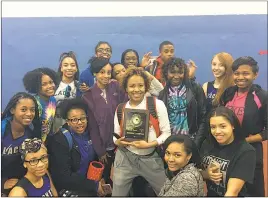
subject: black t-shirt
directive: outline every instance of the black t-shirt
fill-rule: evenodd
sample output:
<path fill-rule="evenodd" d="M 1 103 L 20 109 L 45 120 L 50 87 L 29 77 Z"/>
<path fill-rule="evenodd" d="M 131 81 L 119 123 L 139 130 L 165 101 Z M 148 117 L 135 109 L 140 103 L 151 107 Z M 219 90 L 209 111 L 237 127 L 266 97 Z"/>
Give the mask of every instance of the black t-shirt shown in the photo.
<path fill-rule="evenodd" d="M 210 180 L 206 180 L 208 192 L 208 196 L 224 196 L 227 190 L 227 186 L 229 178 L 238 178 L 247 182 L 251 183 L 253 182 L 255 166 L 256 156 L 255 149 L 249 144 L 245 140 L 238 142 L 233 141 L 231 144 L 223 146 L 215 146 L 207 141 L 204 142 L 200 151 L 202 159 L 202 166 L 204 171 L 211 164 L 212 160 L 216 161 L 221 165 L 220 169 L 223 175 L 223 178 L 219 184 L 219 185 Z M 246 189 L 246 185 L 244 185 L 239 194 L 239 196 L 247 196 Z"/>

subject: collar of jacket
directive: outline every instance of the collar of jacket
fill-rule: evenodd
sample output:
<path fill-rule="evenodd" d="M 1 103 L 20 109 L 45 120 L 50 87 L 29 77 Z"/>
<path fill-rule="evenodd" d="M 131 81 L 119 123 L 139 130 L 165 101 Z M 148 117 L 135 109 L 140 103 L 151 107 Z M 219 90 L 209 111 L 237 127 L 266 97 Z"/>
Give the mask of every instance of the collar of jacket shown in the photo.
<path fill-rule="evenodd" d="M 252 86 L 250 88 L 248 92 L 251 93 L 255 92 L 253 91 L 258 92 L 262 90 L 261 86 L 256 84 L 252 84 Z M 226 93 L 229 95 L 231 95 L 238 91 L 238 86 L 236 85 L 231 87 L 230 87 L 226 89 Z"/>
<path fill-rule="evenodd" d="M 172 179 L 177 177 L 179 174 L 180 173 L 186 171 L 191 171 L 190 169 L 195 166 L 194 163 L 190 163 L 188 164 L 182 168 L 176 171 L 169 171 L 169 169 L 167 169 L 166 174 L 169 180 L 173 180 Z"/>
<path fill-rule="evenodd" d="M 188 82 L 184 82 L 184 84 L 186 87 L 186 99 L 188 105 L 189 103 L 195 95 L 194 94 L 193 86 L 190 81 L 186 81 Z M 169 87 L 170 89 L 170 85 L 171 84 L 167 83 L 163 90 L 166 96 L 166 101 L 168 97 Z"/>
<path fill-rule="evenodd" d="M 161 67 L 162 67 L 164 63 L 161 58 L 161 56 L 158 56 L 156 59 L 157 65 Z"/>

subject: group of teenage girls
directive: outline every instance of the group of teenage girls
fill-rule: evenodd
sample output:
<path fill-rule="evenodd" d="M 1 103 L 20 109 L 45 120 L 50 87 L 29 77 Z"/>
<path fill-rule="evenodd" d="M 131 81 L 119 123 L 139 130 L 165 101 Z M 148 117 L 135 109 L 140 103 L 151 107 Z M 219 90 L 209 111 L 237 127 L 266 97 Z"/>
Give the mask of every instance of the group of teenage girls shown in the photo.
<path fill-rule="evenodd" d="M 211 68 L 215 79 L 200 85 L 195 75 L 196 65 L 191 59 L 187 64 L 183 59 L 175 57 L 175 46 L 169 41 L 162 42 L 159 47 L 159 56 L 151 63 L 151 53 L 145 54 L 141 60 L 136 50 L 129 49 L 122 53 L 121 62 L 111 64 L 112 48 L 109 43 L 100 41 L 95 48 L 95 55 L 89 60 L 90 66 L 80 73 L 75 53 L 71 52 L 62 53 L 57 73 L 49 68 L 38 68 L 26 73 L 22 81 L 27 92 L 19 92 L 13 96 L 2 113 L 1 124 L 1 166 L 1 187 L 3 196 L 264 196 L 263 154 L 262 141 L 267 140 L 267 107 L 268 97 L 267 92 L 254 82 L 258 75 L 259 70 L 258 63 L 251 57 L 247 56 L 234 59 L 229 53 L 221 52 L 212 57 Z M 125 139 L 123 127 L 124 112 L 125 108 L 148 110 L 150 114 L 149 123 L 148 141 L 141 140 L 129 141 Z M 100 182 L 87 179 L 88 165 L 93 161 L 100 161 L 105 167 Z M 111 184 L 113 193 L 108 193 L 103 189 L 103 184 Z"/>

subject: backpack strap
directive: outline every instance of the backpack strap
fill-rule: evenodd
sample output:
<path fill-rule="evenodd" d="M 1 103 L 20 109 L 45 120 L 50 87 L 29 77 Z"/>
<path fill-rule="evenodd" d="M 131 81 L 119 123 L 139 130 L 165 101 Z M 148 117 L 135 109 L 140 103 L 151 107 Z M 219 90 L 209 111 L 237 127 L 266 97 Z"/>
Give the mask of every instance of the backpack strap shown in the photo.
<path fill-rule="evenodd" d="M 156 107 L 156 97 L 152 96 L 147 96 L 149 97 L 146 97 L 147 110 L 148 108 L 150 115 L 150 123 L 153 127 L 155 129 L 156 135 L 158 138 L 160 135 L 160 131 L 158 117 Z"/>
<path fill-rule="evenodd" d="M 1 138 L 3 138 L 5 133 L 7 122 L 7 120 L 3 120 L 1 123 Z"/>
<path fill-rule="evenodd" d="M 124 116 L 123 114 L 126 104 L 127 103 L 120 103 L 117 108 L 117 112 L 118 122 L 120 126 L 120 135 L 122 138 L 123 134 L 123 120 Z"/>
<path fill-rule="evenodd" d="M 67 129 L 63 128 L 60 129 L 63 134 L 67 140 L 69 148 L 69 153 L 71 151 L 73 144 L 73 139 L 71 134 Z"/>
<path fill-rule="evenodd" d="M 1 138 L 3 138 L 5 134 L 6 128 L 8 122 L 11 121 L 12 117 L 10 117 L 12 116 L 8 117 L 2 120 L 1 123 Z"/>

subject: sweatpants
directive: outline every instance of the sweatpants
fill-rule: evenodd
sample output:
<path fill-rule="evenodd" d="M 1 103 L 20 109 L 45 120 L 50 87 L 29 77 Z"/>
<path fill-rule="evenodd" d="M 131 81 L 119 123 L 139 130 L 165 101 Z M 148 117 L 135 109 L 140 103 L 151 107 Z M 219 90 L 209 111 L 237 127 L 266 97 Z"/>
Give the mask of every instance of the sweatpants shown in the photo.
<path fill-rule="evenodd" d="M 115 157 L 114 165 L 113 180 L 113 189 L 112 196 L 127 196 L 131 187 L 133 179 L 138 176 L 144 177 L 152 187 L 157 195 L 158 195 L 160 191 L 164 184 L 166 178 L 165 174 L 164 165 L 162 160 L 159 156 L 157 152 L 154 152 L 153 154 L 145 156 L 137 155 L 125 149 L 118 148 Z"/>

